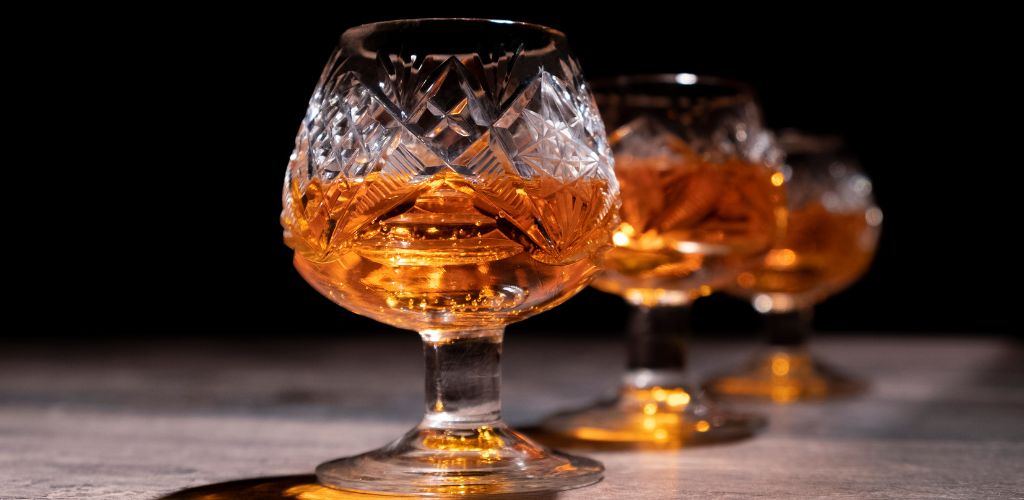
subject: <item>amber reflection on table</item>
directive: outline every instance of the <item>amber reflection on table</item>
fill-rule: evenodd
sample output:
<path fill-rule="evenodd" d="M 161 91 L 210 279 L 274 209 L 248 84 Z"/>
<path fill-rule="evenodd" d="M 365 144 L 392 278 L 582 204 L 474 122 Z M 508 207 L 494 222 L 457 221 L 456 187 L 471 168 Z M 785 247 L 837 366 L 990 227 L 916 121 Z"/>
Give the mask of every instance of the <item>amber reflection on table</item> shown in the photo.
<path fill-rule="evenodd" d="M 410 496 L 399 496 L 372 494 L 344 491 L 326 487 L 318 483 L 314 475 L 294 475 L 247 479 L 206 485 L 187 489 L 164 496 L 159 500 L 343 500 L 380 500 L 417 498 Z M 501 500 L 519 499 L 528 500 L 547 500 L 555 498 L 555 494 L 541 493 L 521 495 L 484 495 L 482 498 Z M 453 490 L 450 494 L 431 498 L 464 498 L 468 494 L 473 494 L 477 499 L 482 497 L 477 492 Z"/>

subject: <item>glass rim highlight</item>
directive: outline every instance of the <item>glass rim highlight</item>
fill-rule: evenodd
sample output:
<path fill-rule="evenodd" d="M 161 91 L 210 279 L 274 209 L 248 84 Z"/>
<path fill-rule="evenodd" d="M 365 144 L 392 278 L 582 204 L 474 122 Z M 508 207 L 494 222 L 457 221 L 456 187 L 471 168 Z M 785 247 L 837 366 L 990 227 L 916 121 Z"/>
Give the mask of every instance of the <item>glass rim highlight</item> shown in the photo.
<path fill-rule="evenodd" d="M 620 75 L 612 77 L 603 77 L 588 79 L 589 84 L 594 92 L 607 93 L 616 89 L 627 89 L 632 85 L 661 84 L 672 86 L 697 86 L 716 87 L 734 90 L 736 95 L 748 95 L 752 97 L 756 94 L 751 85 L 740 80 L 717 76 L 697 73 L 682 72 L 678 73 L 660 73 L 625 75 Z"/>
<path fill-rule="evenodd" d="M 413 27 L 425 25 L 457 24 L 501 27 L 499 26 L 515 27 L 545 33 L 553 38 L 565 40 L 566 36 L 563 32 L 545 25 L 530 22 L 500 19 L 468 17 L 427 17 L 423 18 L 410 18 L 379 21 L 357 25 L 344 30 L 340 38 L 343 43 L 350 38 L 358 38 L 370 33 L 405 27 Z"/>

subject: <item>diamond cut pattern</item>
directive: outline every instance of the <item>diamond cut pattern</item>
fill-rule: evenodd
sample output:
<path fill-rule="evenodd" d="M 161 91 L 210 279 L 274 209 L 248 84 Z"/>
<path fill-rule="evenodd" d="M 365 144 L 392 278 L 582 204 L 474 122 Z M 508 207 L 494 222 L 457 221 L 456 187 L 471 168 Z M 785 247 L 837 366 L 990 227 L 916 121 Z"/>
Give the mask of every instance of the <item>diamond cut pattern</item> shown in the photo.
<path fill-rule="evenodd" d="M 612 133 L 613 149 L 616 155 L 637 158 L 667 158 L 677 160 L 696 161 L 696 152 L 678 135 L 656 119 L 648 115 L 643 115 L 621 126 Z"/>
<path fill-rule="evenodd" d="M 603 126 L 590 92 L 578 77 L 578 69 L 571 59 L 561 60 L 556 70 L 571 77 L 568 83 L 542 68 L 531 76 L 516 67 L 517 55 L 498 64 L 499 71 L 487 73 L 478 54 L 466 59 L 427 57 L 406 62 L 396 56 L 378 58 L 374 86 L 366 85 L 359 76 L 367 71 L 346 70 L 346 61 L 336 56 L 329 65 L 312 98 L 300 131 L 286 177 L 283 222 L 314 218 L 325 210 L 332 213 L 362 207 L 368 210 L 384 202 L 372 184 L 361 182 L 373 173 L 387 174 L 391 181 L 413 186 L 448 168 L 478 186 L 479 193 L 490 198 L 497 210 L 524 215 L 515 225 L 557 260 L 577 244 L 556 234 L 559 227 L 568 230 L 580 221 L 566 220 L 548 221 L 547 212 L 556 209 L 499 188 L 511 178 L 540 178 L 558 181 L 544 183 L 551 200 L 575 204 L 574 197 L 557 194 L 563 190 L 573 191 L 575 180 L 600 178 L 606 180 L 612 195 L 618 191 Z M 345 182 L 351 195 L 339 200 L 320 199 L 321 207 L 296 206 L 296 194 L 305 193 L 313 180 L 324 183 Z M 325 232 L 303 237 L 321 242 L 324 249 L 344 244 L 357 228 L 310 227 L 302 230 Z M 603 206 L 557 207 L 557 211 L 571 218 L 604 217 L 611 209 L 614 200 L 606 199 Z"/>
<path fill-rule="evenodd" d="M 550 73 L 541 71 L 513 97 L 499 113 L 495 113 L 480 84 L 458 59 L 451 57 L 431 72 L 419 88 L 418 99 L 407 112 L 394 113 L 398 104 L 361 83 L 352 71 L 329 76 L 314 95 L 297 146 L 308 141 L 308 150 L 301 163 L 291 165 L 290 175 L 301 180 L 302 188 L 314 177 L 329 181 L 339 176 L 359 180 L 374 171 L 397 171 L 416 176 L 429 175 L 444 166 L 468 176 L 514 171 L 522 176 L 551 176 L 566 180 L 592 176 L 610 177 L 609 153 L 603 126 L 587 89 L 571 87 Z M 383 68 L 382 73 L 395 72 L 394 68 Z"/>
<path fill-rule="evenodd" d="M 410 112 L 409 122 L 412 130 L 433 142 L 437 151 L 445 158 L 450 159 L 467 148 L 486 131 L 490 123 L 478 97 L 481 92 L 478 84 L 469 79 L 466 71 L 458 60 L 452 57 L 439 67 L 423 86 L 421 99 Z"/>

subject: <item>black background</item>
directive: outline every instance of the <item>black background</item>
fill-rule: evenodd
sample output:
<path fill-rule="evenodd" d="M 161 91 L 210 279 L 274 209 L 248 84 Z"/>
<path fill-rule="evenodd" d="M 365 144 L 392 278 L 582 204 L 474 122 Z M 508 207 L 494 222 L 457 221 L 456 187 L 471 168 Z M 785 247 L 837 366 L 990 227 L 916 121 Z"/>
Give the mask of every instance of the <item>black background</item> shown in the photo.
<path fill-rule="evenodd" d="M 546 24 L 564 30 L 588 77 L 630 73 L 686 71 L 747 79 L 758 90 L 768 125 L 843 134 L 872 178 L 885 218 L 880 248 L 871 272 L 860 282 L 819 307 L 816 322 L 821 330 L 903 332 L 1015 332 L 1018 251 L 1007 239 L 1020 229 L 1011 125 L 1020 90 L 1009 73 L 1015 63 L 1004 51 L 1012 44 L 995 23 L 956 13 L 863 11 L 837 6 L 793 12 L 725 6 L 721 9 L 682 7 L 682 14 L 663 13 L 638 3 L 632 12 L 616 11 L 521 9 L 510 3 L 500 7 L 384 8 L 368 13 L 341 2 L 328 7 L 295 6 L 283 11 L 191 12 L 169 11 L 129 16 L 129 21 L 79 27 L 62 51 L 40 56 L 39 65 L 59 65 L 62 79 L 45 83 L 51 97 L 83 102 L 82 113 L 51 121 L 39 135 L 56 138 L 73 126 L 82 148 L 55 163 L 74 169 L 66 178 L 75 200 L 57 231 L 61 246 L 39 266 L 59 275 L 53 314 L 35 318 L 42 329 L 77 333 L 270 335 L 369 331 L 387 328 L 349 313 L 318 295 L 293 271 L 278 222 L 283 172 L 310 93 L 340 33 L 349 26 L 388 18 L 446 16 L 509 18 Z M 627 309 L 620 299 L 588 289 L 563 306 L 513 327 L 518 330 L 558 331 L 570 334 L 615 334 L 624 326 Z M 693 317 L 698 332 L 748 331 L 756 325 L 756 316 L 746 304 L 723 296 L 700 300 Z"/>

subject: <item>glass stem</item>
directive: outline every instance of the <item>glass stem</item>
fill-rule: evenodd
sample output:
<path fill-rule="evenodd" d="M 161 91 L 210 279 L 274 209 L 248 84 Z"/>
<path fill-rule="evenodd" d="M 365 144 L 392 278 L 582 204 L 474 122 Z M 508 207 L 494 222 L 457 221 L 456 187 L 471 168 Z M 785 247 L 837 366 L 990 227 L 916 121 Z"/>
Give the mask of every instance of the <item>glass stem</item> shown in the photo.
<path fill-rule="evenodd" d="M 500 424 L 500 386 L 501 378 L 500 363 L 503 335 L 503 328 L 466 331 L 440 336 L 428 332 L 420 333 L 423 340 L 426 375 L 425 380 L 425 416 L 422 426 L 433 428 L 456 429 L 467 429 Z"/>
<path fill-rule="evenodd" d="M 786 348 L 790 349 L 803 348 L 806 344 L 811 331 L 813 309 L 808 307 L 782 312 L 770 312 L 764 315 L 764 326 L 768 344 L 775 348 Z"/>
<path fill-rule="evenodd" d="M 631 313 L 628 343 L 628 370 L 623 381 L 625 385 L 637 388 L 644 388 L 657 386 L 668 387 L 677 387 L 685 384 L 686 352 L 685 333 L 688 329 L 689 306 L 651 306 L 633 305 Z"/>

